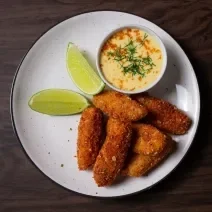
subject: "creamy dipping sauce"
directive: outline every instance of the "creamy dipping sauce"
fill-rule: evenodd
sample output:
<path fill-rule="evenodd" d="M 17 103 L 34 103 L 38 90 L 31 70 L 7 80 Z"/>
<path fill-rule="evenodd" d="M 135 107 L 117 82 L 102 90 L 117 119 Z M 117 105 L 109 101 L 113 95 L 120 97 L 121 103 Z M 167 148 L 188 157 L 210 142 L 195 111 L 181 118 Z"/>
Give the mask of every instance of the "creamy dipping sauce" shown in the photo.
<path fill-rule="evenodd" d="M 127 28 L 120 31 L 116 32 L 113 36 L 108 39 L 101 50 L 100 60 L 100 64 L 101 70 L 106 80 L 114 86 L 122 90 L 133 91 L 144 88 L 151 84 L 156 80 L 160 73 L 162 66 L 163 61 L 163 57 L 159 42 L 157 41 L 155 37 L 139 29 L 135 28 Z"/>

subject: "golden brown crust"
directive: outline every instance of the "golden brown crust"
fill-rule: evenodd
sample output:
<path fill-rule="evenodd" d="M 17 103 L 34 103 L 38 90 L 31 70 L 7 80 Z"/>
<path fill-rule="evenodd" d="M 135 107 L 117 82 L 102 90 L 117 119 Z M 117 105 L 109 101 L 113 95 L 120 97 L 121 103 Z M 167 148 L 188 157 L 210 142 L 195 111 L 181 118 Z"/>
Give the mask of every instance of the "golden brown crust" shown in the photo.
<path fill-rule="evenodd" d="M 166 141 L 169 139 L 168 136 L 161 132 L 156 128 L 148 124 L 133 124 L 133 135 L 134 133 L 132 144 L 132 151 L 138 154 L 142 154 L 147 155 L 154 156 L 161 153 L 165 148 L 168 142 Z"/>
<path fill-rule="evenodd" d="M 143 105 L 146 106 L 149 112 L 148 116 L 146 117 L 148 122 L 152 124 L 158 128 L 168 133 L 177 134 L 185 134 L 188 130 L 190 128 L 191 122 L 190 118 L 175 106 L 166 101 L 147 95 L 142 94 L 138 94 L 133 96 L 133 98 Z"/>
<path fill-rule="evenodd" d="M 93 97 L 93 103 L 96 107 L 100 109 L 109 116 L 113 118 L 116 118 L 125 121 L 136 121 L 141 119 L 147 115 L 147 109 L 143 106 L 142 106 L 137 102 L 133 100 L 129 97 L 128 96 L 118 92 L 114 91 L 105 91 Z"/>
<path fill-rule="evenodd" d="M 83 111 L 78 128 L 77 152 L 77 154 L 78 166 L 79 170 L 84 170 L 88 169 L 91 165 L 93 165 L 95 161 L 99 151 L 101 143 L 103 128 L 103 116 L 102 112 L 98 109 L 93 107 L 89 107 Z"/>
<path fill-rule="evenodd" d="M 123 166 L 126 158 L 131 141 L 132 132 L 132 128 L 130 123 L 127 123 L 119 121 L 120 120 L 110 118 L 108 121 L 107 126 L 107 134 L 106 139 L 101 149 L 97 158 L 93 169 L 94 177 L 95 180 L 98 186 L 106 186 L 111 185 L 119 173 Z"/>
<path fill-rule="evenodd" d="M 175 149 L 175 145 L 176 143 L 171 139 L 170 138 L 169 143 L 165 149 L 158 155 L 153 157 L 141 154 L 132 153 L 127 161 L 127 162 L 123 170 L 122 171 L 122 175 L 127 176 L 135 177 L 139 177 L 143 175 L 145 175 L 149 172 L 155 167 L 166 157 Z"/>

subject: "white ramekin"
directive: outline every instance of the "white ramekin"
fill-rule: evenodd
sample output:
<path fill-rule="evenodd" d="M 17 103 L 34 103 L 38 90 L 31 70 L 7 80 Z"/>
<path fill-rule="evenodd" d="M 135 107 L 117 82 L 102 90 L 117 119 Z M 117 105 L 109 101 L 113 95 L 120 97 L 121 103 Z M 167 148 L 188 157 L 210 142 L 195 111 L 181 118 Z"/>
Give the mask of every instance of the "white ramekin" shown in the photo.
<path fill-rule="evenodd" d="M 98 72 L 102 80 L 111 88 L 119 92 L 121 92 L 127 94 L 134 94 L 144 92 L 148 90 L 157 84 L 163 76 L 166 69 L 167 63 L 167 52 L 165 47 L 159 36 L 154 32 L 148 28 L 143 26 L 136 25 L 132 25 L 128 26 L 124 26 L 116 29 L 109 33 L 102 41 L 99 46 L 97 54 L 96 64 Z M 131 91 L 120 89 L 114 86 L 107 80 L 102 72 L 100 65 L 100 61 L 101 51 L 103 46 L 110 37 L 117 32 L 127 28 L 136 28 L 146 32 L 152 36 L 156 37 L 155 38 L 158 42 L 160 46 L 160 48 L 162 52 L 163 57 L 163 62 L 162 67 L 160 71 L 160 73 L 155 81 L 150 84 L 146 87 L 141 89 L 138 89 L 134 91 Z"/>

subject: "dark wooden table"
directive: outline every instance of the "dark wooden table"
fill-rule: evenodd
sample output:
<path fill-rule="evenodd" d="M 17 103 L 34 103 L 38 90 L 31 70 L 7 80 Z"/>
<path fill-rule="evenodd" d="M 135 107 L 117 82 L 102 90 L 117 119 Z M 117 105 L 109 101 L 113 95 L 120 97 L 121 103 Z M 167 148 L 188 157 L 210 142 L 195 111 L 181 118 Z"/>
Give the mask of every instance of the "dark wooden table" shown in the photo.
<path fill-rule="evenodd" d="M 175 212 L 186 211 L 199 212 L 212 212 L 212 206 L 212 92 L 212 0 L 156 0 L 152 1 L 144 0 L 89 0 L 85 1 L 75 0 L 0 0 L 0 7 L 0 211 L 30 212 L 83 211 L 113 211 Z M 13 132 L 10 119 L 9 107 L 10 89 L 13 77 L 19 62 L 32 44 L 40 35 L 50 27 L 71 16 L 91 10 L 104 10 L 106 9 L 126 11 L 143 17 L 157 24 L 173 36 L 181 45 L 189 57 L 194 67 L 199 82 L 201 93 L 201 117 L 198 132 L 191 149 L 184 160 L 168 178 L 150 190 L 140 194 L 121 199 L 101 199 L 86 197 L 64 189 L 51 181 L 38 170 L 27 157 Z"/>

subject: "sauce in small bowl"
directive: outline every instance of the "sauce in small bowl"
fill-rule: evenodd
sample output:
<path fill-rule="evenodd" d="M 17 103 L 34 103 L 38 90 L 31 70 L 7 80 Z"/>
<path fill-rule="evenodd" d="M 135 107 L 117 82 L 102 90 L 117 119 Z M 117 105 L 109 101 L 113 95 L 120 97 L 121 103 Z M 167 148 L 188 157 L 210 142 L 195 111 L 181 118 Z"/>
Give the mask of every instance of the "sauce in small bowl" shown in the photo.
<path fill-rule="evenodd" d="M 111 33 L 105 38 L 100 46 L 98 53 L 97 60 L 97 65 L 98 71 L 101 77 L 106 84 L 113 89 L 123 93 L 138 93 L 146 91 L 152 87 L 160 80 L 163 75 L 166 68 L 167 62 L 167 57 L 166 50 L 161 40 L 156 34 L 146 27 L 141 26 L 139 27 L 123 27 L 116 30 Z"/>

